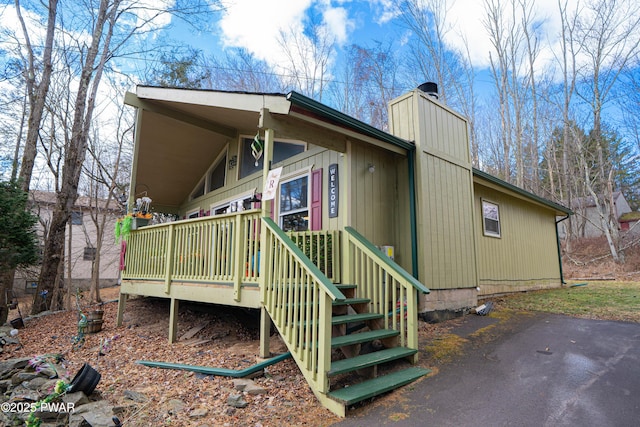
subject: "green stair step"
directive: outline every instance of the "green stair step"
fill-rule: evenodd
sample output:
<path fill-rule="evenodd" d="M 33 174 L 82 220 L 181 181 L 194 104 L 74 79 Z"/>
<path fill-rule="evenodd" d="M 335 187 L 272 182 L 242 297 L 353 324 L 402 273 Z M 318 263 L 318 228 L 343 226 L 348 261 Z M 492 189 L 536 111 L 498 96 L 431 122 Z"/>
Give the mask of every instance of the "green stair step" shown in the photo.
<path fill-rule="evenodd" d="M 335 316 L 332 319 L 332 325 L 337 325 L 346 323 L 361 322 L 368 320 L 371 320 L 384 318 L 384 315 L 375 313 L 358 313 L 354 314 Z"/>
<path fill-rule="evenodd" d="M 353 284 L 335 284 L 336 287 L 341 290 L 352 289 L 356 289 L 357 287 L 357 285 Z"/>
<path fill-rule="evenodd" d="M 342 301 L 335 301 L 331 304 L 334 306 L 341 306 L 346 305 L 359 304 L 370 303 L 371 301 L 370 299 L 366 298 L 348 298 Z"/>
<path fill-rule="evenodd" d="M 375 330 L 352 334 L 340 336 L 332 338 L 332 347 L 338 347 L 362 343 L 372 341 L 377 339 L 381 339 L 390 338 L 399 335 L 399 331 L 383 329 Z"/>
<path fill-rule="evenodd" d="M 410 356 L 418 352 L 417 350 L 404 347 L 394 347 L 366 354 L 360 355 L 350 358 L 331 362 L 331 369 L 327 374 L 328 376 L 332 376 L 365 368 L 406 357 Z"/>
<path fill-rule="evenodd" d="M 328 396 L 346 405 L 350 405 L 397 388 L 412 382 L 430 372 L 430 370 L 417 367 L 412 367 L 403 370 L 369 380 L 328 393 Z"/>

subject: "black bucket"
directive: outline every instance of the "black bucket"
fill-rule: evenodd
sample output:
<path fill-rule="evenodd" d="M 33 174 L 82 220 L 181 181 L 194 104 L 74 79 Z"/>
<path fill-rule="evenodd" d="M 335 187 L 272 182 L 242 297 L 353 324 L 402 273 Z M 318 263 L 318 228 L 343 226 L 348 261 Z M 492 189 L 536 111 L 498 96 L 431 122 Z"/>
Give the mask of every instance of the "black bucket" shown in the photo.
<path fill-rule="evenodd" d="M 74 377 L 70 384 L 69 392 L 75 392 L 80 391 L 84 392 L 87 396 L 91 395 L 95 389 L 101 378 L 101 374 L 100 374 L 88 364 L 86 362 Z"/>
<path fill-rule="evenodd" d="M 22 318 L 20 317 L 10 321 L 11 326 L 16 329 L 20 329 L 24 327 L 24 323 Z"/>

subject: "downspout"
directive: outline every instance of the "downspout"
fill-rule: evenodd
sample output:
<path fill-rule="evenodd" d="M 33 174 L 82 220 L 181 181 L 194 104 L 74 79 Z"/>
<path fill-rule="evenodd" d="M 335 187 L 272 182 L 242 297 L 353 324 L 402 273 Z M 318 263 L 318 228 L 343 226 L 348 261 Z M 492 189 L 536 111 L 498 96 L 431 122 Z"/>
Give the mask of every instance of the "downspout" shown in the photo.
<path fill-rule="evenodd" d="M 150 367 L 167 369 L 184 370 L 209 375 L 230 377 L 237 378 L 242 378 L 262 370 L 267 367 L 287 359 L 291 357 L 291 353 L 288 352 L 263 361 L 250 367 L 239 370 L 224 368 L 220 368 L 182 364 L 162 362 L 139 360 L 135 363 Z"/>
<path fill-rule="evenodd" d="M 415 146 L 414 146 L 407 151 L 409 183 L 409 202 L 410 224 L 411 233 L 412 271 L 412 276 L 418 280 L 418 251 L 417 228 L 416 205 L 415 176 Z"/>
<path fill-rule="evenodd" d="M 556 226 L 555 231 L 556 235 L 557 249 L 558 256 L 559 268 L 561 283 L 563 285 L 567 284 L 566 283 L 564 279 L 562 262 L 561 255 L 561 247 L 559 235 L 558 230 L 558 224 L 563 221 L 564 221 L 569 218 L 570 214 L 568 214 L 563 218 L 561 219 L 556 221 Z"/>

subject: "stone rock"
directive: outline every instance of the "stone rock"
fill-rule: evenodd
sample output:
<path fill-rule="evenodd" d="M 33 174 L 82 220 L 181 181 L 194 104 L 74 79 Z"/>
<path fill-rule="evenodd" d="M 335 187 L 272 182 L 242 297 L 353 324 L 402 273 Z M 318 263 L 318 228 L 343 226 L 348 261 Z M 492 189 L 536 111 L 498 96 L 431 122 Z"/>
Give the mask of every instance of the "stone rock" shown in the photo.
<path fill-rule="evenodd" d="M 15 401 L 26 400 L 33 401 L 37 401 L 40 399 L 40 395 L 37 391 L 30 390 L 21 385 L 19 385 L 11 390 L 10 400 Z"/>
<path fill-rule="evenodd" d="M 37 410 L 33 414 L 43 422 L 54 422 L 58 424 L 66 425 L 68 423 L 69 413 L 53 412 Z"/>
<path fill-rule="evenodd" d="M 31 357 L 23 357 L 19 358 L 11 359 L 0 362 L 0 372 L 10 371 L 16 369 L 22 369 L 26 367 Z"/>
<path fill-rule="evenodd" d="M 233 380 L 235 389 L 239 391 L 243 391 L 250 395 L 255 395 L 266 394 L 267 390 L 260 386 L 250 379 L 241 378 Z"/>
<path fill-rule="evenodd" d="M 123 394 L 125 399 L 133 400 L 134 402 L 143 403 L 147 402 L 149 399 L 147 396 L 142 393 L 130 390 L 125 390 Z"/>
<path fill-rule="evenodd" d="M 249 404 L 243 399 L 242 395 L 237 394 L 233 394 L 228 397 L 227 402 L 228 405 L 234 408 L 244 408 Z"/>
<path fill-rule="evenodd" d="M 83 391 L 80 391 L 66 394 L 61 398 L 64 403 L 73 403 L 74 407 L 76 408 L 82 405 L 88 404 L 89 400 Z"/>
<path fill-rule="evenodd" d="M 186 405 L 184 402 L 178 399 L 172 399 L 167 402 L 167 407 L 168 407 L 167 411 L 171 414 L 175 414 L 183 411 Z"/>
<path fill-rule="evenodd" d="M 18 372 L 12 376 L 11 379 L 13 385 L 21 384 L 22 383 L 26 381 L 30 381 L 39 376 L 38 373 L 32 372 Z"/>
<path fill-rule="evenodd" d="M 0 394 L 3 394 L 11 387 L 12 383 L 10 379 L 6 379 L 8 380 L 0 380 Z"/>
<path fill-rule="evenodd" d="M 26 389 L 27 388 L 33 390 L 40 390 L 40 389 L 43 385 L 47 383 L 47 379 L 42 377 L 37 377 L 25 384 Z"/>
<path fill-rule="evenodd" d="M 195 409 L 190 412 L 189 417 L 192 418 L 200 418 L 204 417 L 208 414 L 208 410 L 204 408 L 198 408 L 200 409 Z"/>
<path fill-rule="evenodd" d="M 87 424 L 81 424 L 81 417 L 90 427 L 111 427 L 115 426 L 113 419 L 113 408 L 107 401 L 97 401 L 78 407 L 71 415 L 69 421 L 69 425 L 82 426 Z"/>

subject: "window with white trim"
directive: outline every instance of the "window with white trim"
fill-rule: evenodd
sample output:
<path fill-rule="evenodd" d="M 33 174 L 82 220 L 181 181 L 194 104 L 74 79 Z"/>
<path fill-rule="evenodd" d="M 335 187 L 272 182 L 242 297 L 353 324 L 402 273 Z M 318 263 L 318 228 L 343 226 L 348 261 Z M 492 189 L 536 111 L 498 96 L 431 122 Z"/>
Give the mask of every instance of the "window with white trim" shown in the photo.
<path fill-rule="evenodd" d="M 238 180 L 263 170 L 264 158 L 264 154 L 257 162 L 252 155 L 252 150 L 251 145 L 254 141 L 253 138 L 241 138 L 240 149 L 241 150 L 239 173 Z M 273 164 L 277 163 L 303 152 L 306 150 L 306 143 L 302 142 L 285 141 L 275 140 L 273 148 Z"/>
<path fill-rule="evenodd" d="M 309 183 L 309 175 L 298 176 L 280 183 L 279 196 L 279 224 L 284 231 L 304 231 L 309 229 L 310 210 L 309 209 L 309 192 L 310 188 Z"/>
<path fill-rule="evenodd" d="M 208 192 L 210 192 L 218 189 L 224 187 L 225 183 L 227 158 L 226 152 L 223 156 L 212 169 L 209 174 L 209 183 Z"/>
<path fill-rule="evenodd" d="M 494 237 L 501 237 L 501 230 L 499 210 L 499 205 L 482 199 L 483 232 L 485 236 Z"/>

